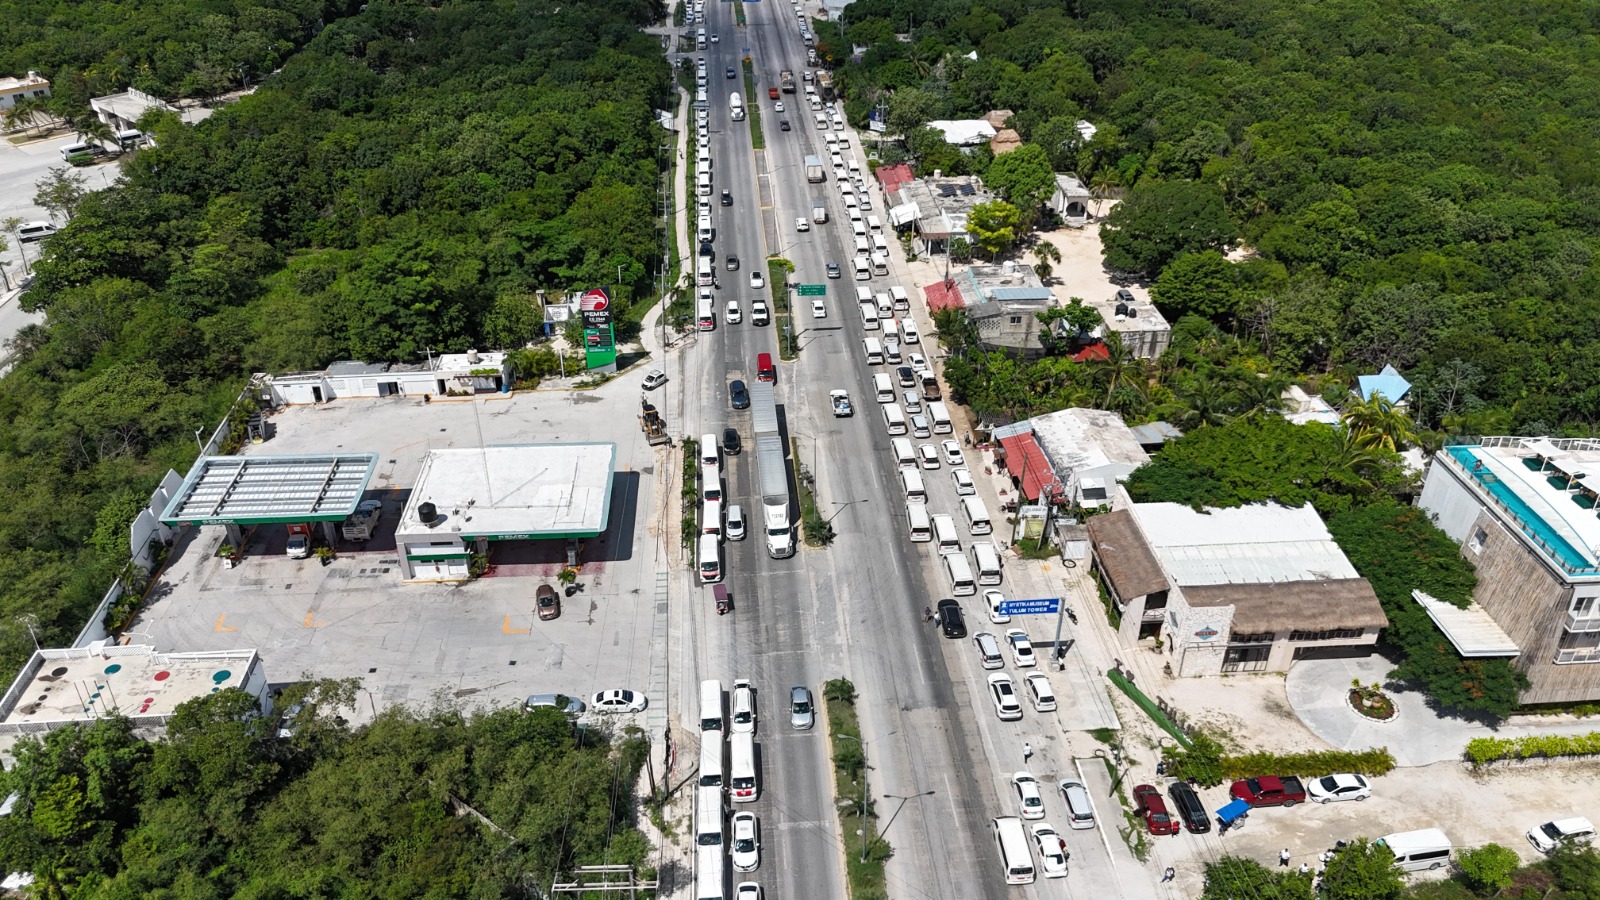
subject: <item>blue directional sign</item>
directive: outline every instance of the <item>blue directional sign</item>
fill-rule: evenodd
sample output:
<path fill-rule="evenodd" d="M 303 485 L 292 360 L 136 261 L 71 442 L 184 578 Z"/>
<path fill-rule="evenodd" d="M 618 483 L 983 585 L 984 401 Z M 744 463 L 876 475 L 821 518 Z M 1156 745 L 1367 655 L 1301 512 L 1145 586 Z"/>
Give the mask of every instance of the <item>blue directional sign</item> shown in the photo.
<path fill-rule="evenodd" d="M 1059 597 L 1032 599 L 1013 599 L 1002 602 L 999 606 L 999 613 L 1003 615 L 1032 615 L 1057 614 L 1060 610 L 1061 601 Z"/>

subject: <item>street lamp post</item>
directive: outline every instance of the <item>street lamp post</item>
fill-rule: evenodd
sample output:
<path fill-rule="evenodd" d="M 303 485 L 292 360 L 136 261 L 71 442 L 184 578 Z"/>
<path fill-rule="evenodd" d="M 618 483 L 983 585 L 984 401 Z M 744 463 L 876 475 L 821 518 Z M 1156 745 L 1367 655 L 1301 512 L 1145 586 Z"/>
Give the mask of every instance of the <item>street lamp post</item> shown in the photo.
<path fill-rule="evenodd" d="M 911 795 L 883 794 L 883 799 L 897 799 L 901 801 L 890 818 L 880 831 L 880 836 L 886 835 L 893 822 L 908 800 L 935 795 L 936 791 L 931 789 L 926 791 Z"/>
<path fill-rule="evenodd" d="M 864 863 L 867 859 L 867 832 L 865 826 L 865 816 L 867 804 L 867 767 L 865 761 L 868 745 L 864 739 L 852 735 L 840 733 L 837 738 L 854 741 L 861 745 L 863 754 L 863 762 L 861 775 L 862 789 L 862 796 L 859 811 L 859 831 L 861 839 L 860 861 Z"/>
<path fill-rule="evenodd" d="M 847 508 L 856 504 L 862 504 L 870 502 L 870 498 L 863 498 L 854 500 L 847 501 L 839 505 L 839 508 L 830 516 L 825 520 L 825 524 L 831 524 L 832 521 Z"/>

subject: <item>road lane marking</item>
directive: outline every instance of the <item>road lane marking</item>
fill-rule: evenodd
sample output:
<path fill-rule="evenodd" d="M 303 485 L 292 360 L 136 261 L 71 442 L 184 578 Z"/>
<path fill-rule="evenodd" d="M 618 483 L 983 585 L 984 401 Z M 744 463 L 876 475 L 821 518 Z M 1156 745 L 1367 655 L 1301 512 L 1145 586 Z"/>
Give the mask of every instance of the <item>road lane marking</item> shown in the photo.
<path fill-rule="evenodd" d="M 236 632 L 237 628 L 223 625 L 223 623 L 227 615 L 225 614 L 219 616 L 214 626 L 214 632 Z"/>
<path fill-rule="evenodd" d="M 503 634 L 526 634 L 530 632 L 531 628 L 525 628 L 515 629 L 511 627 L 511 615 L 505 615 L 502 630 Z"/>
<path fill-rule="evenodd" d="M 310 609 L 304 617 L 303 624 L 304 627 L 323 627 L 329 624 L 325 621 L 314 621 L 315 611 Z"/>

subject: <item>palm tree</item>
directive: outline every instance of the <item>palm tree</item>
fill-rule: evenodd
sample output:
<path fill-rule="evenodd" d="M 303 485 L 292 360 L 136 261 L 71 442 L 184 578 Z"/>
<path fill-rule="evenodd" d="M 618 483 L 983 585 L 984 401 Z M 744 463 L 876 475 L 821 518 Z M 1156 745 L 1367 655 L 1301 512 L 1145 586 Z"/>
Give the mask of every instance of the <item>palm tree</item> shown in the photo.
<path fill-rule="evenodd" d="M 1033 253 L 1037 261 L 1034 268 L 1042 281 L 1047 281 L 1055 265 L 1059 265 L 1062 259 L 1059 249 L 1052 243 L 1041 238 L 1036 241 L 1033 249 Z"/>
<path fill-rule="evenodd" d="M 1347 405 L 1342 413 L 1342 419 L 1356 442 L 1365 448 L 1381 448 L 1394 453 L 1417 441 L 1415 427 L 1407 413 L 1381 393 L 1376 393 L 1366 401 L 1354 400 Z"/>
<path fill-rule="evenodd" d="M 43 98 L 29 97 L 16 100 L 13 106 L 5 112 L 5 121 L 7 129 L 17 129 L 38 128 L 50 122 L 53 118 Z"/>
<path fill-rule="evenodd" d="M 74 118 L 71 124 L 74 131 L 82 142 L 94 142 L 109 150 L 113 147 L 120 149 L 115 130 L 111 126 L 92 114 Z"/>
<path fill-rule="evenodd" d="M 1103 398 L 1097 403 L 1102 408 L 1111 409 L 1112 397 L 1129 381 L 1148 381 L 1148 367 L 1146 361 L 1137 357 L 1115 332 L 1106 334 L 1104 342 L 1108 352 L 1107 358 L 1088 362 L 1091 378 L 1097 383 L 1104 386 Z"/>
<path fill-rule="evenodd" d="M 1205 426 L 1226 424 L 1230 417 L 1227 412 L 1237 404 L 1237 397 L 1213 371 L 1200 370 L 1185 379 L 1179 384 L 1178 399 L 1187 407 L 1179 415 L 1179 426 L 1187 430 Z"/>
<path fill-rule="evenodd" d="M 1099 219 L 1101 207 L 1104 201 L 1111 198 L 1115 193 L 1117 186 L 1115 175 L 1112 171 L 1099 170 L 1092 177 L 1090 187 L 1092 200 L 1095 204 L 1095 217 Z"/>
<path fill-rule="evenodd" d="M 1274 371 L 1264 373 L 1248 374 L 1238 382 L 1235 389 L 1245 417 L 1276 414 L 1282 411 L 1284 404 L 1282 395 L 1290 386 L 1292 382 L 1287 376 Z"/>

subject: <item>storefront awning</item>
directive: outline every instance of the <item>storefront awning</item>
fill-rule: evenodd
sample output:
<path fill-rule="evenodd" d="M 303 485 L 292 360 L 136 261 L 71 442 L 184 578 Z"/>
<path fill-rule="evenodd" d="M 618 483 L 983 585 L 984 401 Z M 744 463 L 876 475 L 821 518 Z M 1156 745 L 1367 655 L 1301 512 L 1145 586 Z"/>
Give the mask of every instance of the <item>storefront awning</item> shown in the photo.
<path fill-rule="evenodd" d="M 1000 439 L 1001 445 L 1005 452 L 1004 464 L 1008 472 L 1019 479 L 1021 491 L 1026 500 L 1035 501 L 1052 485 L 1056 483 L 1056 476 L 1042 450 L 1036 442 L 1031 432 Z"/>
<path fill-rule="evenodd" d="M 1487 612 L 1473 602 L 1464 609 L 1434 598 L 1419 590 L 1413 590 L 1412 596 L 1425 610 L 1463 658 L 1512 657 L 1520 655 L 1520 649 Z"/>

